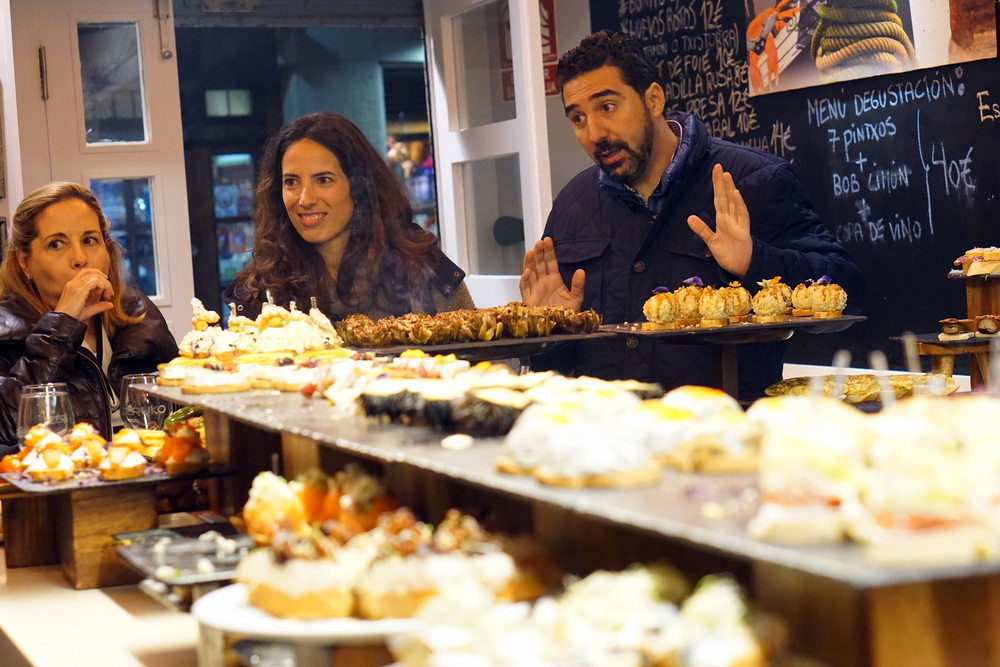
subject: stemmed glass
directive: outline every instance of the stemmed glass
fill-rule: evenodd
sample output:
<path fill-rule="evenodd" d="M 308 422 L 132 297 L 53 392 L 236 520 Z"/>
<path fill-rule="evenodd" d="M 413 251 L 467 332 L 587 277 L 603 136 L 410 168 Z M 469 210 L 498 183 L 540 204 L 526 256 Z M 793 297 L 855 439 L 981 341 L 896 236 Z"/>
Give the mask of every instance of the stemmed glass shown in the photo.
<path fill-rule="evenodd" d="M 153 396 L 143 389 L 144 385 L 155 384 L 157 375 L 153 373 L 126 375 L 122 380 L 121 413 L 123 422 L 126 426 L 138 430 L 160 430 L 170 410 L 171 402 Z"/>
<path fill-rule="evenodd" d="M 53 432 L 61 436 L 69 433 L 74 423 L 74 412 L 66 383 L 49 383 L 40 385 L 28 385 L 22 388 L 19 401 L 17 434 L 19 444 L 23 446 L 24 437 L 31 428 L 36 425 L 46 426 Z"/>

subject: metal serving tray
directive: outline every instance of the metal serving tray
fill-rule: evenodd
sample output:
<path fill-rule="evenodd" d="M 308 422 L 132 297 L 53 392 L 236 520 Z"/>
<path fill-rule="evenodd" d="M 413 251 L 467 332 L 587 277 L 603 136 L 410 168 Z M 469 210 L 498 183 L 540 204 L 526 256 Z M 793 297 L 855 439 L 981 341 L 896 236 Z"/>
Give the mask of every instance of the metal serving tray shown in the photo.
<path fill-rule="evenodd" d="M 242 558 L 256 544 L 249 536 L 236 533 L 228 523 L 198 525 L 194 531 L 182 529 L 158 529 L 113 535 L 122 544 L 116 548 L 119 555 L 128 565 L 145 577 L 155 579 L 171 586 L 188 586 L 231 581 L 235 575 L 237 565 Z M 230 554 L 221 552 L 219 546 L 213 541 L 200 540 L 199 536 L 211 530 L 215 530 L 236 542 L 236 551 Z M 212 572 L 198 572 L 198 562 L 204 558 L 215 568 Z M 172 568 L 172 573 L 168 575 L 162 566 Z M 160 547 L 155 546 L 165 539 L 170 539 Z"/>

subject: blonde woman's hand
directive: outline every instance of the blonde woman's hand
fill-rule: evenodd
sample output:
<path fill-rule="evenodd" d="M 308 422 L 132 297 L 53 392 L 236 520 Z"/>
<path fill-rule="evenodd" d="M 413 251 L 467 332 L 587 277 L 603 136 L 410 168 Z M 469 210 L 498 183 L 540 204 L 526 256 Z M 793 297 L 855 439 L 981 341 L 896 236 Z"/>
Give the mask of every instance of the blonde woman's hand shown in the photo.
<path fill-rule="evenodd" d="M 54 310 L 68 315 L 82 322 L 86 323 L 94 316 L 113 308 L 114 291 L 108 277 L 100 269 L 88 268 L 82 270 L 64 285 L 62 293 Z"/>

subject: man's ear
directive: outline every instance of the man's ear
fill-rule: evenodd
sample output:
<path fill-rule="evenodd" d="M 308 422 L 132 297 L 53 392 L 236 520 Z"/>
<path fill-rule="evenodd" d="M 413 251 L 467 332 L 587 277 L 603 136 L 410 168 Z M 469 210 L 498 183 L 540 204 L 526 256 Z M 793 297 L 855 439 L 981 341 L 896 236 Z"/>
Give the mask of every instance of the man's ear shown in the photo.
<path fill-rule="evenodd" d="M 660 84 L 653 82 L 647 89 L 644 96 L 644 100 L 649 110 L 652 117 L 655 118 L 663 114 L 665 107 L 665 94 Z"/>

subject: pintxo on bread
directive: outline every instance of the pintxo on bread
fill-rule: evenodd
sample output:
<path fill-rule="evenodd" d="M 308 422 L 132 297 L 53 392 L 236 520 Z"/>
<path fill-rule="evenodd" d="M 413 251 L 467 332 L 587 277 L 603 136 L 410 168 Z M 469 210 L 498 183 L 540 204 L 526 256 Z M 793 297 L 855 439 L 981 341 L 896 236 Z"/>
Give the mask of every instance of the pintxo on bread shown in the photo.
<path fill-rule="evenodd" d="M 609 386 L 601 390 L 557 393 L 548 400 L 530 405 L 519 418 L 505 439 L 505 452 L 494 461 L 497 471 L 510 474 L 532 475 L 543 484 L 576 488 L 618 487 L 623 488 L 656 485 L 660 479 L 660 468 L 667 466 L 678 470 L 711 473 L 750 472 L 757 470 L 758 426 L 747 421 L 738 403 L 725 393 L 711 388 L 687 386 L 675 389 L 660 398 L 642 399 L 633 393 Z"/>
<path fill-rule="evenodd" d="M 737 281 L 719 288 L 705 285 L 699 277 L 695 276 L 685 280 L 683 285 L 673 292 L 662 286 L 654 289 L 653 294 L 644 304 L 643 313 L 648 321 L 641 324 L 642 328 L 650 331 L 675 329 L 685 327 L 716 328 L 749 322 L 760 323 L 785 322 L 789 316 L 825 319 L 839 318 L 847 305 L 847 293 L 827 276 L 797 285 L 794 290 L 782 282 L 779 276 L 759 282 L 759 289 L 753 296 Z"/>
<path fill-rule="evenodd" d="M 724 667 L 762 667 L 766 664 L 781 664 L 787 642 L 769 641 L 748 624 L 749 608 L 736 583 L 728 576 L 705 577 L 694 588 L 671 568 L 635 566 L 619 572 L 597 571 L 580 580 L 567 582 L 565 590 L 539 600 L 532 606 L 498 606 L 475 588 L 453 589 L 428 602 L 420 616 L 421 623 L 408 633 L 388 642 L 401 667 L 424 667 L 430 664 L 481 665 L 646 665 L 660 667 L 694 664 Z"/>
<path fill-rule="evenodd" d="M 865 559 L 873 565 L 888 567 L 933 567 L 960 566 L 1000 557 L 1000 482 L 994 472 L 1000 464 L 1000 442 L 992 428 L 1000 400 L 984 394 L 953 398 L 926 394 L 903 399 L 871 416 L 829 397 L 789 396 L 761 399 L 748 410 L 748 416 L 764 426 L 759 479 L 762 504 L 747 528 L 751 535 L 763 540 L 799 544 L 830 544 L 849 538 L 862 543 Z"/>
<path fill-rule="evenodd" d="M 23 449 L 18 453 L 5 456 L 0 461 L 0 473 L 18 473 L 35 482 L 53 482 L 76 481 L 88 484 L 97 481 L 120 481 L 138 478 L 150 474 L 173 476 L 203 471 L 208 467 L 209 457 L 204 445 L 204 432 L 201 417 L 196 417 L 174 425 L 168 425 L 166 429 L 184 428 L 183 438 L 171 438 L 175 433 L 146 429 L 137 431 L 129 428 L 119 429 L 110 442 L 106 441 L 90 423 L 78 422 L 66 436 L 59 436 L 43 425 L 33 426 L 25 436 Z M 178 439 L 185 443 L 180 449 L 172 449 Z"/>
<path fill-rule="evenodd" d="M 375 524 L 365 531 L 352 531 L 342 505 L 340 516 L 296 530 L 289 529 L 288 514 L 274 515 L 269 546 L 256 550 L 240 563 L 236 578 L 247 587 L 249 602 L 275 616 L 293 618 L 321 618 L 353 616 L 369 619 L 413 617 L 428 600 L 449 587 L 478 586 L 499 600 L 515 602 L 534 599 L 554 584 L 551 568 L 547 571 L 515 556 L 529 552 L 505 549 L 505 541 L 484 531 L 475 519 L 451 509 L 437 528 L 417 520 L 409 510 L 392 508 L 380 514 Z M 303 507 L 303 521 L 308 524 L 309 508 Z M 276 481 L 273 477 L 261 482 L 270 485 Z"/>
<path fill-rule="evenodd" d="M 955 271 L 960 276 L 983 276 L 1000 274 L 1000 248 L 991 245 L 990 247 L 977 247 L 971 248 L 954 260 Z"/>

